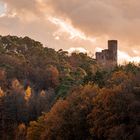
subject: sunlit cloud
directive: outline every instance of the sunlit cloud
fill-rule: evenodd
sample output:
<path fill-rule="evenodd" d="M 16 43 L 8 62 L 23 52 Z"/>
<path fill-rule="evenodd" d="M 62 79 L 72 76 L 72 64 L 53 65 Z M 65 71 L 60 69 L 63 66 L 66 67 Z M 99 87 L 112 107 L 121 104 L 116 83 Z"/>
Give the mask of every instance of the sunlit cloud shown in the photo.
<path fill-rule="evenodd" d="M 84 48 L 78 47 L 80 48 L 72 48 L 74 47 L 70 48 L 67 50 L 69 53 L 77 52 L 88 53 L 90 52 Z"/>
<path fill-rule="evenodd" d="M 87 2 L 87 0 L 74 0 L 70 1 L 66 0 L 22 0 L 24 1 L 16 0 L 0 0 L 0 29 L 1 35 L 6 35 L 8 34 L 20 36 L 28 36 L 43 43 L 46 46 L 53 48 L 57 50 L 61 48 L 64 50 L 76 50 L 73 48 L 78 48 L 78 51 L 83 52 L 87 52 L 84 50 L 87 50 L 93 54 L 98 51 L 100 51 L 107 48 L 107 39 L 117 39 L 119 43 L 118 47 L 120 51 L 118 52 L 119 56 L 119 63 L 122 63 L 124 61 L 131 61 L 140 62 L 140 42 L 139 38 L 140 26 L 139 27 L 140 21 L 139 8 L 140 4 L 137 0 L 131 1 L 124 1 L 127 5 L 126 8 L 121 0 L 116 1 L 108 0 L 96 1 L 98 0 L 91 0 Z"/>
<path fill-rule="evenodd" d="M 104 48 L 96 47 L 95 50 L 95 52 L 101 52 L 103 49 Z"/>
<path fill-rule="evenodd" d="M 48 20 L 59 27 L 59 28 L 55 33 L 55 34 L 62 35 L 62 33 L 68 33 L 70 35 L 70 39 L 78 39 L 87 40 L 93 42 L 97 41 L 96 40 L 96 38 L 85 37 L 87 36 L 82 32 L 76 29 L 67 21 L 67 22 L 61 19 L 54 17 L 49 17 Z"/>
<path fill-rule="evenodd" d="M 136 56 L 132 57 L 127 53 L 119 50 L 118 53 L 118 62 L 121 64 L 130 62 L 139 63 L 140 63 L 140 56 Z"/>
<path fill-rule="evenodd" d="M 7 7 L 5 3 L 1 2 L 0 3 L 0 17 L 5 15 Z"/>
<path fill-rule="evenodd" d="M 139 51 L 134 49 L 133 52 L 135 55 L 140 55 L 140 52 Z"/>

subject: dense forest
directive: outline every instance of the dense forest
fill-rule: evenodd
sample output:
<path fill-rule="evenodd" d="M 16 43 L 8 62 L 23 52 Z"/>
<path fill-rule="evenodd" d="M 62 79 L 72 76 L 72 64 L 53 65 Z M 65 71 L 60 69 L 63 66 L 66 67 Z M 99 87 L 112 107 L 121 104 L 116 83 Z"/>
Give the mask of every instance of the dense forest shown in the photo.
<path fill-rule="evenodd" d="M 78 52 L 74 52 L 70 54 L 68 52 L 61 49 L 57 51 L 51 48 L 45 47 L 39 42 L 33 40 L 28 37 L 18 37 L 9 35 L 7 36 L 0 36 L 0 140 L 139 140 L 140 136 L 140 64 L 129 63 L 124 65 L 120 65 L 110 70 L 106 70 L 98 66 L 95 60 L 86 54 Z"/>

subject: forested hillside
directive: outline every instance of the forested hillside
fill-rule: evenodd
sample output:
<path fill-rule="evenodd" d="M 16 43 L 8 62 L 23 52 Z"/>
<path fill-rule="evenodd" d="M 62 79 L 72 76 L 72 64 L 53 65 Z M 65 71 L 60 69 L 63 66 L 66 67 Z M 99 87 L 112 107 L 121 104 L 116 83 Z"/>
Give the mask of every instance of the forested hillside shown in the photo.
<path fill-rule="evenodd" d="M 71 54 L 61 49 L 57 51 L 51 48 L 44 47 L 41 43 L 33 40 L 28 37 L 23 38 L 14 36 L 0 36 L 0 139 L 3 140 L 139 140 L 140 134 L 140 65 L 136 65 L 132 63 L 116 67 L 113 70 L 107 71 L 99 67 L 94 59 L 88 56 L 87 54 L 74 52 Z"/>

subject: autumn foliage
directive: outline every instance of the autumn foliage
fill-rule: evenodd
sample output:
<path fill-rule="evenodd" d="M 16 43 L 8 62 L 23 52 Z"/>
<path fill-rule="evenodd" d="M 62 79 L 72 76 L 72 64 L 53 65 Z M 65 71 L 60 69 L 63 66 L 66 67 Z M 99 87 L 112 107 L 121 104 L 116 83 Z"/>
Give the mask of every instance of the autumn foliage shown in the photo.
<path fill-rule="evenodd" d="M 61 50 L 57 51 L 53 49 L 45 47 L 42 44 L 27 37 L 21 38 L 14 36 L 6 36 L 0 38 L 0 140 L 139 140 L 140 136 L 140 65 L 131 63 L 124 65 L 118 66 L 112 70 L 108 71 L 99 67 L 95 60 L 86 54 L 74 52 L 70 55 L 65 51 Z"/>

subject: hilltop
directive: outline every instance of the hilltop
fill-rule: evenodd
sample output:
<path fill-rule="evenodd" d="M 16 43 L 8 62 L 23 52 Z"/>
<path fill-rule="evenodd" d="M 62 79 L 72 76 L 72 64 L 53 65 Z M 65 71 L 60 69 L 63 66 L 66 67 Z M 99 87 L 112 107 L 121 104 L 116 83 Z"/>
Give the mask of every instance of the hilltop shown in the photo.
<path fill-rule="evenodd" d="M 64 51 L 61 49 L 58 51 L 53 50 L 55 49 L 45 47 L 39 42 L 34 40 L 27 37 L 22 38 L 22 37 L 13 36 L 7 35 L 9 36 L 0 36 L 0 69 L 5 71 L 6 74 L 7 72 L 7 79 L 11 80 L 15 78 L 22 82 L 26 79 L 27 80 L 33 85 L 35 85 L 36 90 L 38 90 L 47 89 L 51 87 L 56 88 L 59 82 L 57 81 L 68 78 L 72 83 L 76 84 L 80 84 L 77 78 L 77 74 L 78 75 L 80 80 L 81 77 L 80 76 L 86 75 L 91 72 L 95 63 L 94 59 L 90 58 L 87 54 L 79 53 L 72 53 L 69 57 L 68 52 Z"/>

